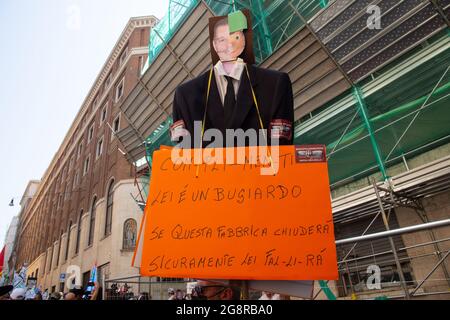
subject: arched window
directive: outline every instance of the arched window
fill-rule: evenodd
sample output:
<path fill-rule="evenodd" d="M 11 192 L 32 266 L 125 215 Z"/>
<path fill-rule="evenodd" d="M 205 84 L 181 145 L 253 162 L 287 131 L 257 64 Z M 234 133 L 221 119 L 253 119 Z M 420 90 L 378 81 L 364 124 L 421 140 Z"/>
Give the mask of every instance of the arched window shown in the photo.
<path fill-rule="evenodd" d="M 72 221 L 70 221 L 68 227 L 67 239 L 66 243 L 65 260 L 66 261 L 68 260 L 68 256 L 70 245 L 70 239 L 71 231 Z"/>
<path fill-rule="evenodd" d="M 98 198 L 94 197 L 91 208 L 90 220 L 88 240 L 88 246 L 90 246 L 93 244 L 94 236 L 95 223 L 96 213 L 96 203 L 97 199 Z"/>
<path fill-rule="evenodd" d="M 79 250 L 80 243 L 81 229 L 82 217 L 83 213 L 83 209 L 81 209 L 80 214 L 78 219 L 77 232 L 76 245 L 75 250 L 75 254 L 78 254 Z"/>
<path fill-rule="evenodd" d="M 114 193 L 113 190 L 114 184 L 114 180 L 112 180 L 109 185 L 107 192 L 107 205 L 106 209 L 105 226 L 105 230 L 104 235 L 106 236 L 111 234 L 112 221 L 113 205 L 113 197 Z"/>
<path fill-rule="evenodd" d="M 137 224 L 135 220 L 133 219 L 129 219 L 125 221 L 123 231 L 123 249 L 126 250 L 131 250 L 135 248 L 136 244 Z"/>

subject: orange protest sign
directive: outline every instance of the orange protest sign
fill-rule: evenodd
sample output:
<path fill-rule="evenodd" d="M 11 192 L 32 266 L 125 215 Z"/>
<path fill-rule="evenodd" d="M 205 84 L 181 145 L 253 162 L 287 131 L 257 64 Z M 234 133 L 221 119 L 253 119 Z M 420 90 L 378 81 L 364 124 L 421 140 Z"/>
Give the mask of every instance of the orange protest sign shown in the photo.
<path fill-rule="evenodd" d="M 278 169 L 275 175 L 261 175 L 261 169 L 268 165 L 252 164 L 252 148 L 238 148 L 231 150 L 245 149 L 245 162 L 241 164 L 187 164 L 172 158 L 172 151 L 167 149 L 154 152 L 149 196 L 145 210 L 146 221 L 143 233 L 143 247 L 140 273 L 144 276 L 215 279 L 267 280 L 336 280 L 338 276 L 334 233 L 330 199 L 327 165 L 322 147 L 311 149 L 293 146 L 281 146 L 276 153 L 271 151 L 272 165 Z M 226 154 L 229 149 L 222 149 L 215 152 Z"/>

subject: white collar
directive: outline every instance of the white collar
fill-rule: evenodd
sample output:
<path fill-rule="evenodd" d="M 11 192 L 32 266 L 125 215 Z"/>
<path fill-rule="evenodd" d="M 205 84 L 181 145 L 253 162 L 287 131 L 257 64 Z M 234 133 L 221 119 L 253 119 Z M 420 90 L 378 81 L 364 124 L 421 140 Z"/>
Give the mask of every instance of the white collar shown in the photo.
<path fill-rule="evenodd" d="M 238 58 L 235 66 L 231 72 L 230 74 L 227 74 L 221 61 L 218 61 L 214 67 L 216 72 L 217 72 L 217 75 L 222 76 L 228 76 L 236 80 L 240 81 L 245 65 L 244 61 L 240 58 Z"/>

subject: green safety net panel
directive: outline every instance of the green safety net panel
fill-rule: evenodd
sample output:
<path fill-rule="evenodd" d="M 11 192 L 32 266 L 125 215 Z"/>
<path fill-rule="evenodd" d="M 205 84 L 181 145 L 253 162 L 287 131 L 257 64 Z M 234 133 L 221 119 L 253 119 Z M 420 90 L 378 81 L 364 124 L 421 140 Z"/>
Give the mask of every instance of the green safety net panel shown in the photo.
<path fill-rule="evenodd" d="M 153 62 L 159 53 L 164 47 L 166 43 L 170 40 L 179 27 L 188 16 L 198 3 L 198 0 L 180 0 L 174 1 L 170 0 L 167 14 L 160 20 L 156 26 L 152 28 L 150 36 L 149 47 L 149 64 Z"/>
<path fill-rule="evenodd" d="M 435 58 L 419 66 L 404 76 L 365 99 L 368 115 L 380 153 L 387 171 L 388 176 L 398 174 L 398 168 L 393 169 L 396 164 L 402 161 L 402 156 L 408 158 L 449 141 L 450 131 L 450 110 L 448 106 L 450 102 L 450 72 L 443 76 L 450 60 L 450 49 Z M 353 105 L 298 137 L 294 143 L 299 144 L 326 144 L 329 158 L 329 172 L 331 184 L 356 180 L 369 175 L 374 172 L 379 172 L 379 167 L 371 144 L 369 132 L 358 111 L 357 101 L 355 97 Z M 443 77 L 440 83 L 436 88 L 436 84 Z M 378 178 L 382 178 L 379 173 Z"/>
<path fill-rule="evenodd" d="M 205 2 L 209 5 L 215 15 L 226 15 L 236 10 L 247 8 L 251 10 L 253 23 L 254 45 L 254 49 L 257 63 L 260 63 L 269 56 L 287 40 L 291 36 L 304 25 L 302 21 L 295 13 L 288 1 L 282 0 L 267 1 L 257 0 L 229 1 L 225 0 L 206 0 Z M 156 58 L 166 43 L 170 40 L 181 25 L 189 16 L 201 0 L 170 0 L 169 5 L 168 12 L 152 30 L 150 35 L 148 67 Z M 307 20 L 314 15 L 328 4 L 328 0 L 292 0 L 292 4 L 303 17 Z"/>

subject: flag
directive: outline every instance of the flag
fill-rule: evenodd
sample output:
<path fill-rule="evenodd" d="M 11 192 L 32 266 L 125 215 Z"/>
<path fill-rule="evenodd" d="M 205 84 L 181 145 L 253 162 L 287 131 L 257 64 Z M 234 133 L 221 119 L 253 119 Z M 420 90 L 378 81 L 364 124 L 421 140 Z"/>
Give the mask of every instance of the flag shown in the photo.
<path fill-rule="evenodd" d="M 4 261 L 5 249 L 5 245 L 0 253 L 0 274 L 1 274 L 3 270 Z"/>
<path fill-rule="evenodd" d="M 24 265 L 19 272 L 20 273 L 14 272 L 13 285 L 14 288 L 26 288 L 26 277 L 27 279 L 26 273 L 27 269 Z"/>
<path fill-rule="evenodd" d="M 96 282 L 97 280 L 97 265 L 95 262 L 94 266 L 91 271 L 90 276 L 90 282 Z"/>

